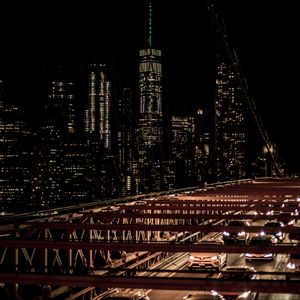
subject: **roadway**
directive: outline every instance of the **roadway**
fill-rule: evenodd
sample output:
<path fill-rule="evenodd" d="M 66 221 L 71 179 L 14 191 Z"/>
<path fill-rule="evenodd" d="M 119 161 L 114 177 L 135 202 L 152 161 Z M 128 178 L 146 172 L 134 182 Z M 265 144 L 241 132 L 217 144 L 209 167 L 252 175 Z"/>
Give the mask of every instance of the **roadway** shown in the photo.
<path fill-rule="evenodd" d="M 109 271 L 111 277 L 107 277 L 108 272 L 98 272 L 94 262 L 99 254 L 107 264 L 105 267 L 129 268 L 127 258 L 136 251 L 150 253 L 160 251 L 157 257 L 136 257 L 130 272 L 150 268 L 156 262 L 163 263 L 166 253 L 171 252 L 178 253 L 192 251 L 215 251 L 216 249 L 194 244 L 195 239 L 191 238 L 183 243 L 177 238 L 181 235 L 195 237 L 200 230 L 199 238 L 212 232 L 222 232 L 228 229 L 227 222 L 231 219 L 255 219 L 248 229 L 252 235 L 258 232 L 266 219 L 273 218 L 265 215 L 270 211 L 280 218 L 279 212 L 284 211 L 289 212 L 292 206 L 299 208 L 300 181 L 273 181 L 268 182 L 258 181 L 224 185 L 169 195 L 153 197 L 137 202 L 113 203 L 114 206 L 80 210 L 62 215 L 38 216 L 24 216 L 15 223 L 2 223 L 0 245 L 1 258 L 0 263 L 0 281 L 7 283 L 31 284 L 39 283 L 57 286 L 71 285 L 85 287 L 94 285 L 100 288 L 118 287 L 118 286 L 134 288 L 140 285 L 152 289 L 150 293 L 151 299 L 182 299 L 188 287 L 195 291 L 207 283 L 207 287 L 213 286 L 216 273 L 212 276 L 193 272 L 178 272 L 187 270 L 187 253 L 181 264 L 180 269 L 173 269 L 171 273 L 175 279 L 181 277 L 181 281 L 168 281 L 164 278 L 151 281 L 137 276 L 117 277 L 115 270 Z M 287 239 L 288 233 L 283 243 L 260 249 L 261 251 L 272 250 L 277 254 L 273 262 L 246 261 L 243 252 L 257 249 L 253 246 L 238 245 L 218 246 L 218 251 L 226 251 L 228 255 L 228 265 L 252 265 L 260 272 L 284 272 L 287 253 L 295 253 L 299 250 Z M 272 291 L 277 290 L 275 285 L 282 286 L 287 292 L 289 287 L 296 286 L 296 282 L 276 282 L 278 275 L 270 274 L 261 275 L 261 277 L 270 279 L 267 283 Z M 258 299 L 300 299 L 300 294 L 287 296 L 278 293 L 273 295 L 260 294 Z M 157 238 L 171 232 L 175 239 L 166 241 Z M 111 253 L 128 253 L 116 262 Z M 287 233 L 300 231 L 297 227 L 289 226 L 284 229 Z M 92 268 L 89 272 L 79 274 L 76 267 L 83 264 L 85 271 Z M 197 276 L 208 279 L 201 282 L 193 280 Z M 218 285 L 224 288 L 228 282 L 219 281 Z M 234 232 L 238 232 L 244 228 L 230 228 Z M 290 207 L 284 206 L 288 198 Z M 299 221 L 299 214 L 292 216 Z M 15 265 L 10 264 L 13 256 Z M 169 291 L 161 290 L 165 286 Z M 52 273 L 52 269 L 60 274 Z M 241 287 L 243 283 L 235 284 Z M 189 285 L 189 278 L 193 286 Z"/>
<path fill-rule="evenodd" d="M 278 254 L 273 261 L 256 261 L 246 262 L 243 254 L 228 254 L 228 265 L 245 265 L 252 266 L 259 272 L 271 272 L 275 270 L 279 272 L 284 272 L 287 258 L 285 254 Z M 190 293 L 196 293 L 192 290 L 151 290 L 148 294 L 151 300 L 182 300 L 184 296 Z M 267 293 L 259 293 L 257 300 L 300 300 L 300 295 L 298 294 Z M 275 276 L 269 275 L 260 275 L 260 279 L 267 278 L 279 279 L 280 278 Z M 202 278 L 207 275 L 192 273 L 192 277 L 198 277 Z M 211 278 L 216 278 L 218 274 L 214 274 Z M 173 275 L 178 277 L 178 274 Z M 183 269 L 187 271 L 187 268 Z"/>
<path fill-rule="evenodd" d="M 270 272 L 271 273 L 275 271 L 278 272 L 286 272 L 286 263 L 289 255 L 283 254 L 277 254 L 274 259 L 270 261 L 266 260 L 255 260 L 247 261 L 245 258 L 244 253 L 228 253 L 227 264 L 229 266 L 246 266 L 254 267 L 256 271 L 264 273 Z M 190 293 L 197 293 L 193 290 L 149 290 L 149 296 L 151 300 L 182 300 L 184 296 L 188 295 Z M 300 300 L 300 294 L 266 293 L 258 293 L 256 300 Z M 184 275 L 174 273 L 174 276 L 190 276 L 198 278 L 217 278 L 218 274 L 217 272 L 212 275 L 203 274 L 195 272 L 191 272 Z M 259 276 L 260 279 L 285 279 L 285 275 L 274 275 L 264 274 Z M 261 226 L 265 221 L 262 220 L 258 222 L 256 221 L 250 225 L 256 225 Z M 290 243 L 287 234 L 282 242 L 285 243 Z M 187 265 L 186 267 L 181 269 L 188 271 Z M 251 234 L 250 237 L 253 235 L 255 234 Z"/>

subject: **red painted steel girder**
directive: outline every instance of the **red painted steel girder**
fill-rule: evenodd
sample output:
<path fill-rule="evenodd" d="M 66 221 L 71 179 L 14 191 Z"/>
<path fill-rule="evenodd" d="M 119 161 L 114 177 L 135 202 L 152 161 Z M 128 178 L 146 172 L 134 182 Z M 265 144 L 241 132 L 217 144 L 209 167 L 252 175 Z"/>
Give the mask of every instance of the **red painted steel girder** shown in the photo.
<path fill-rule="evenodd" d="M 81 276 L 69 275 L 47 275 L 29 274 L 17 273 L 13 274 L 9 273 L 0 273 L 0 282 L 7 283 L 14 283 L 34 285 L 38 284 L 43 285 L 63 286 L 86 287 L 91 286 L 105 288 L 128 288 L 170 290 L 196 290 L 200 291 L 207 290 L 217 290 L 227 292 L 239 292 L 245 290 L 250 290 L 258 292 L 271 293 L 290 293 L 299 294 L 299 281 L 273 280 L 275 279 L 265 280 L 252 280 L 248 281 L 242 280 L 237 281 L 213 279 L 177 277 L 139 277 L 141 276 L 131 277 L 96 276 L 90 275 Z"/>
<path fill-rule="evenodd" d="M 45 229 L 47 228 L 52 229 L 58 229 L 68 231 L 70 232 L 78 230 L 101 230 L 105 231 L 107 230 L 130 231 L 159 231 L 182 232 L 191 232 L 189 233 L 198 232 L 221 232 L 226 231 L 233 232 L 237 233 L 243 230 L 249 232 L 258 233 L 264 230 L 270 229 L 274 231 L 274 227 L 254 226 L 237 226 L 215 225 L 154 225 L 131 223 L 133 224 L 105 224 L 97 223 L 93 224 L 83 223 L 78 224 L 68 223 L 57 223 L 37 222 L 32 224 L 32 228 Z M 292 226 L 287 226 L 279 228 L 282 232 L 291 233 L 289 232 L 297 233 L 300 231 L 300 227 Z M 1 245 L 1 239 L 0 242 Z"/>
<path fill-rule="evenodd" d="M 295 188 L 291 186 L 289 187 L 263 188 L 257 189 L 256 185 L 252 185 L 247 188 L 243 187 L 233 186 L 228 189 L 217 188 L 214 190 L 208 190 L 203 192 L 199 192 L 195 191 L 187 195 L 194 195 L 207 196 L 214 197 L 218 195 L 229 195 L 227 196 L 235 195 L 241 197 L 241 198 L 246 196 L 263 198 L 268 197 L 279 197 L 283 198 L 288 197 L 297 197 L 300 193 L 300 185 Z M 178 196 L 185 196 L 185 194 L 178 194 Z"/>
<path fill-rule="evenodd" d="M 25 240 L 0 240 L 0 248 L 9 248 L 18 249 L 23 248 L 30 249 L 34 248 L 39 249 L 74 249 L 97 250 L 104 250 L 117 251 L 122 250 L 128 252 L 144 251 L 155 252 L 161 251 L 166 252 L 212 252 L 243 253 L 247 252 L 254 253 L 299 253 L 299 247 L 289 243 L 276 244 L 269 246 L 261 246 L 261 247 L 250 245 L 212 245 L 190 244 L 180 244 L 180 242 L 141 242 L 137 241 L 127 242 L 123 242 L 119 240 L 114 242 L 92 241 L 47 241 Z"/>
<path fill-rule="evenodd" d="M 152 212 L 151 213 L 145 212 L 120 213 L 108 214 L 96 213 L 98 214 L 92 214 L 90 215 L 97 218 L 118 219 L 129 219 L 138 218 L 147 219 L 145 218 L 153 219 L 153 218 L 162 220 L 163 219 L 182 219 L 186 220 L 195 219 L 203 220 L 210 219 L 214 219 L 219 220 L 224 219 L 228 220 L 233 219 L 243 219 L 264 220 L 269 219 L 286 220 L 288 216 L 281 216 L 280 214 L 272 215 L 248 213 L 242 213 L 236 214 L 227 210 L 225 215 L 224 213 L 220 214 L 202 213 L 200 209 L 194 209 L 195 213 L 180 213 L 174 212 L 170 213 Z M 291 216 L 290 219 L 300 220 L 300 215 Z M 271 210 L 276 211 L 276 209 L 269 209 L 263 210 L 266 212 Z M 28 225 L 37 223 L 30 222 Z M 210 211 L 205 209 L 204 211 Z"/>
<path fill-rule="evenodd" d="M 153 200 L 146 200 L 147 203 L 142 205 L 132 205 L 135 207 L 144 206 L 149 204 L 154 205 L 158 205 L 167 204 L 176 205 L 176 204 L 180 205 L 185 204 L 192 205 L 216 203 L 222 203 L 225 201 L 229 203 L 245 203 L 261 201 L 261 199 L 245 197 L 239 197 L 231 196 L 233 197 L 223 196 L 221 195 L 216 197 L 197 195 L 195 195 L 191 194 L 194 196 L 179 196 L 175 198 L 171 196 L 165 196 L 162 198 L 157 198 Z M 269 198 L 265 198 L 266 201 L 272 202 Z M 280 202 L 283 200 L 277 199 L 272 201 L 276 201 Z M 123 205 L 121 206 L 123 207 L 127 207 L 129 206 Z"/>
<path fill-rule="evenodd" d="M 185 205 L 187 206 L 180 205 L 176 206 L 168 205 L 163 205 L 155 206 L 157 205 L 140 206 L 135 210 L 140 212 L 143 211 L 193 211 L 197 210 L 216 211 L 222 211 L 226 210 L 237 211 L 253 211 L 255 210 L 265 212 L 271 209 L 275 211 L 291 211 L 292 209 L 291 207 L 269 206 L 264 206 L 258 203 L 254 204 L 248 204 L 224 203 L 220 202 L 218 203 L 206 204 L 195 206 L 197 205 Z M 92 212 L 88 213 L 88 216 L 108 216 L 106 215 L 112 216 L 125 213 L 123 209 L 113 212 Z M 128 210 L 133 209 L 129 205 Z M 300 209 L 300 206 L 297 207 Z"/>
<path fill-rule="evenodd" d="M 201 193 L 193 192 L 188 195 L 183 194 L 176 196 L 161 196 L 154 199 L 144 200 L 148 203 L 164 203 L 168 202 L 175 203 L 179 201 L 187 201 L 193 203 L 193 201 L 208 202 L 224 200 L 229 201 L 240 202 L 261 201 L 265 202 L 267 201 L 272 202 L 276 201 L 281 202 L 287 199 L 293 201 L 297 201 L 298 195 L 289 195 L 288 198 L 286 194 L 285 196 L 279 195 L 256 195 L 251 193 L 247 194 L 239 194 L 238 191 L 232 190 L 231 194 L 224 191 L 218 191 L 218 193 L 212 194 L 205 194 Z M 139 205 L 145 205 L 140 203 L 139 203 Z"/>
<path fill-rule="evenodd" d="M 267 199 L 263 200 L 259 199 L 236 199 L 224 197 L 224 198 L 221 197 L 203 200 L 197 196 L 193 196 L 198 199 L 194 199 L 192 200 L 188 198 L 186 199 L 170 200 L 172 199 L 161 200 L 147 201 L 147 204 L 141 205 L 123 206 L 118 206 L 123 208 L 121 209 L 134 208 L 138 209 L 142 208 L 144 209 L 150 207 L 159 207 L 163 205 L 176 206 L 180 207 L 184 206 L 208 206 L 212 204 L 220 204 L 225 206 L 234 205 L 238 206 L 245 205 L 249 205 L 253 204 L 258 206 L 262 206 L 266 204 L 271 204 L 280 205 L 284 203 L 284 200 L 278 200 L 280 199 L 273 200 Z M 299 203 L 299 202 L 292 200 L 291 203 Z"/>

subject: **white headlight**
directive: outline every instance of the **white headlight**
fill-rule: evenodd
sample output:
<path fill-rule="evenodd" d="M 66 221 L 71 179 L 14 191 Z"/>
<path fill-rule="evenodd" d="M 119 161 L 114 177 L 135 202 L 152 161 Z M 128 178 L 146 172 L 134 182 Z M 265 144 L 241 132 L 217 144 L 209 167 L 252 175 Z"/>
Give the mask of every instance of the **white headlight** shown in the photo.
<path fill-rule="evenodd" d="M 295 264 L 290 262 L 287 264 L 287 268 L 291 269 L 295 269 Z"/>

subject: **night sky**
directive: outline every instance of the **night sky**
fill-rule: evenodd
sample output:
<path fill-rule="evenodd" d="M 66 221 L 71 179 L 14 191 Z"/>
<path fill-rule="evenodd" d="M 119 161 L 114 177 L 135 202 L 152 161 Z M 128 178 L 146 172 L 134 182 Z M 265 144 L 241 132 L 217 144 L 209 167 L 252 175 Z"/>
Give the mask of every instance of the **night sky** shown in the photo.
<path fill-rule="evenodd" d="M 137 64 L 138 50 L 146 47 L 147 15 L 147 8 L 144 0 L 105 0 L 99 1 L 56 1 L 24 2 L 2 5 L 0 13 L 1 38 L 0 57 L 0 79 L 9 82 L 10 90 L 16 94 L 12 101 L 33 90 L 39 90 L 40 81 L 44 78 L 54 79 L 58 69 L 70 77 L 81 78 L 87 65 L 94 62 L 105 63 L 109 66 L 111 80 L 115 87 L 137 85 Z M 297 139 L 299 126 L 297 103 L 299 97 L 298 86 L 299 47 L 297 43 L 299 23 L 296 17 L 296 1 L 242 0 L 217 0 L 217 6 L 224 19 L 229 37 L 238 55 L 242 71 L 248 83 L 250 93 L 256 104 L 257 111 L 270 138 L 279 147 L 279 156 L 289 164 L 291 170 L 299 172 Z M 172 114 L 176 114 L 193 112 L 197 106 L 212 100 L 211 88 L 213 83 L 214 41 L 211 30 L 211 24 L 206 9 L 206 1 L 202 0 L 173 1 L 169 0 L 153 0 L 153 46 L 162 50 L 163 58 L 164 94 L 165 108 Z M 33 102 L 41 100 L 36 94 L 33 98 L 26 96 L 27 104 L 33 108 Z"/>

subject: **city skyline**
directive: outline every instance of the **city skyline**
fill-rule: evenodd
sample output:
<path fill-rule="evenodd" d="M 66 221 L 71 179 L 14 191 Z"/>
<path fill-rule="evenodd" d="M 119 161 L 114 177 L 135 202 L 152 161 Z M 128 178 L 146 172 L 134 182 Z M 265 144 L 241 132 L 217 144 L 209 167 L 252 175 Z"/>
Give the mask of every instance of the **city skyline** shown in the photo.
<path fill-rule="evenodd" d="M 21 95 L 22 88 L 27 89 L 23 82 L 24 77 L 37 78 L 46 72 L 49 78 L 52 70 L 53 77 L 59 65 L 70 70 L 77 76 L 85 66 L 96 61 L 108 65 L 112 76 L 111 80 L 120 85 L 134 84 L 133 80 L 137 80 L 138 51 L 146 46 L 147 34 L 147 4 L 143 1 L 134 1 L 126 3 L 119 1 L 101 4 L 103 9 L 94 11 L 92 6 L 85 5 L 80 13 L 73 7 L 69 11 L 55 7 L 46 7 L 38 13 L 30 12 L 30 7 L 21 13 L 21 8 L 15 15 L 16 24 L 8 21 L 12 8 L 7 11 L 7 18 L 3 18 L 1 25 L 5 28 L 3 38 L 4 46 L 1 51 L 1 79 L 10 81 L 11 86 L 17 85 Z M 290 111 L 287 107 L 293 97 L 293 90 L 287 88 L 287 77 L 271 75 L 275 73 L 274 58 L 276 58 L 277 70 L 284 71 L 282 57 L 276 56 L 284 47 L 280 41 L 285 42 L 289 39 L 281 33 L 276 34 L 280 21 L 277 16 L 280 7 L 264 5 L 257 6 L 259 2 L 238 4 L 228 0 L 225 4 L 219 1 L 219 8 L 225 20 L 229 35 L 237 46 L 236 49 L 251 93 L 257 106 L 257 111 L 265 125 L 271 141 L 278 145 L 280 158 L 296 165 L 295 146 L 288 131 L 294 130 L 296 123 L 293 122 L 296 112 Z M 169 101 L 165 104 L 172 114 L 190 112 L 198 105 L 212 100 L 210 88 L 213 82 L 213 70 L 211 66 L 214 59 L 212 35 L 206 8 L 206 1 L 201 2 L 198 12 L 192 7 L 163 4 L 153 0 L 153 39 L 155 47 L 162 50 L 163 70 L 163 90 Z M 275 43 L 275 37 L 278 37 L 278 47 L 269 52 Z M 177 84 L 179 76 L 184 79 L 182 87 Z M 291 63 L 292 57 L 288 58 L 286 50 L 281 53 Z M 82 16 L 90 16 L 88 23 Z M 272 104 L 272 115 L 269 109 Z M 286 119 L 283 115 L 290 114 Z M 286 86 L 280 88 L 280 83 Z M 282 101 L 288 105 L 282 106 Z"/>

